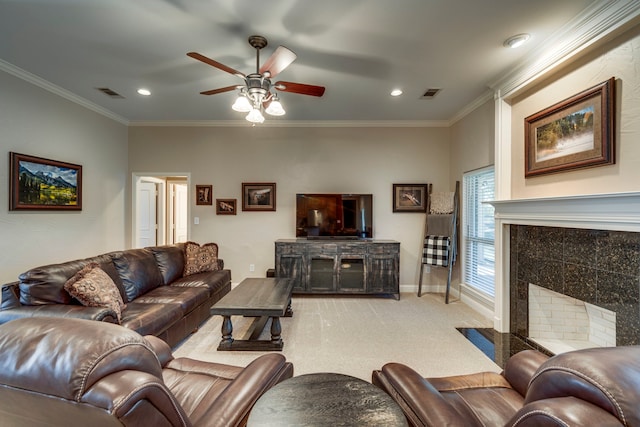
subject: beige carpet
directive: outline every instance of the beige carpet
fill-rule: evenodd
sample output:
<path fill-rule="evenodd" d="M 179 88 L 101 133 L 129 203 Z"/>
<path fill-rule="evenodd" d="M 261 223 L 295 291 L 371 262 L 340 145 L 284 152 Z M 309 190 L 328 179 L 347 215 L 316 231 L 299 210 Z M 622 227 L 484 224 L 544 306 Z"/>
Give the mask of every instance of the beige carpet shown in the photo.
<path fill-rule="evenodd" d="M 369 381 L 372 371 L 391 361 L 405 363 L 426 377 L 454 375 L 482 371 L 501 371 L 499 367 L 457 331 L 455 327 L 492 327 L 491 321 L 460 302 L 444 304 L 442 295 L 428 293 L 419 298 L 414 294 L 402 293 L 400 301 L 390 298 L 322 296 L 294 296 L 292 302 L 294 317 L 281 319 L 284 348 L 282 354 L 294 364 L 295 375 L 318 372 L 333 372 L 351 375 Z M 221 337 L 221 316 L 213 316 L 194 334 L 188 338 L 175 349 L 174 356 L 245 366 L 263 352 L 232 352 L 216 350 Z M 233 316 L 234 338 L 242 337 L 253 319 Z M 262 338 L 267 338 L 270 323 L 267 323 Z"/>

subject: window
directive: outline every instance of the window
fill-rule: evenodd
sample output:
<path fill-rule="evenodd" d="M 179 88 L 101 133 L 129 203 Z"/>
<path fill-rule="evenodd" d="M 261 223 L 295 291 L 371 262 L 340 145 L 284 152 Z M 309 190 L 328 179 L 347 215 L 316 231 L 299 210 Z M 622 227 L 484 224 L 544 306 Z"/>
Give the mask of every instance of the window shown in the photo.
<path fill-rule="evenodd" d="M 463 280 L 465 284 L 479 291 L 492 299 L 495 295 L 495 250 L 494 243 L 495 231 L 493 206 L 482 202 L 494 200 L 494 168 L 490 167 L 466 173 L 463 177 L 463 266 Z"/>

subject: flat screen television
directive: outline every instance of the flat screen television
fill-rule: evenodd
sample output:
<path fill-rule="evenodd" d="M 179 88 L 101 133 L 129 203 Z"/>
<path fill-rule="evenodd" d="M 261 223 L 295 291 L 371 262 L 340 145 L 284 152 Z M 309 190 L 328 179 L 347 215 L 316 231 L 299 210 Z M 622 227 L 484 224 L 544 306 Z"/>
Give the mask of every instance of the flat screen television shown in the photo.
<path fill-rule="evenodd" d="M 309 239 L 346 239 L 373 238 L 373 224 L 372 220 L 373 208 L 373 196 L 369 194 L 296 194 L 296 237 L 305 237 Z"/>

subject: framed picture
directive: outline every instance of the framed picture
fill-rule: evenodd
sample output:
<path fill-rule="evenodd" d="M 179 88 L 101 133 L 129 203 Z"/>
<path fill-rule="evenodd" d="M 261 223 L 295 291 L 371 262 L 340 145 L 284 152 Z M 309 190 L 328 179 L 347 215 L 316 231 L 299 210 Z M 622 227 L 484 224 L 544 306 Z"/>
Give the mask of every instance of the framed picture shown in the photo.
<path fill-rule="evenodd" d="M 216 215 L 236 215 L 236 199 L 216 199 Z"/>
<path fill-rule="evenodd" d="M 242 211 L 276 211 L 276 183 L 242 183 L 242 193 L 243 197 L 242 202 Z"/>
<path fill-rule="evenodd" d="M 427 192 L 428 184 L 393 184 L 393 212 L 418 212 L 425 213 L 427 208 Z"/>
<path fill-rule="evenodd" d="M 612 78 L 526 118 L 525 119 L 525 177 L 559 172 L 581 168 L 615 164 L 615 78 Z"/>
<path fill-rule="evenodd" d="M 10 152 L 10 190 L 10 210 L 82 210 L 82 166 L 74 164 L 21 154 Z"/>
<path fill-rule="evenodd" d="M 212 196 L 213 190 L 212 185 L 196 185 L 196 205 L 212 205 Z"/>

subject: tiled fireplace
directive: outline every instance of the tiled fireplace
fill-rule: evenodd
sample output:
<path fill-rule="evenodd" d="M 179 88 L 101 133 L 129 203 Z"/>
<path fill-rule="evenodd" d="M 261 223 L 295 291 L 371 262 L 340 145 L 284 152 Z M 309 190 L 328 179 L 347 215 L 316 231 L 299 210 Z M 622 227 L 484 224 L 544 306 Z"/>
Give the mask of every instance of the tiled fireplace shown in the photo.
<path fill-rule="evenodd" d="M 612 346 L 616 346 L 616 313 L 612 311 L 529 283 L 528 302 L 528 338 L 555 353 L 584 348 Z"/>
<path fill-rule="evenodd" d="M 573 319 L 569 318 L 558 297 L 553 295 L 563 295 L 577 301 L 608 310 L 616 316 L 615 345 L 639 344 L 640 328 L 640 233 L 633 232 L 534 226 L 526 225 L 510 225 L 510 331 L 523 338 L 532 338 L 539 343 L 531 333 L 537 320 L 531 313 L 540 307 L 539 299 L 543 290 L 550 290 L 542 298 L 555 298 L 557 302 L 542 309 L 548 316 L 544 321 L 555 328 L 555 333 L 542 337 L 548 339 L 554 336 L 557 341 L 566 341 L 567 347 L 573 347 L 569 341 L 589 341 L 588 338 L 574 338 L 568 333 L 563 336 L 557 331 L 578 332 L 577 316 Z M 550 309 L 551 305 L 558 307 L 555 311 Z"/>
<path fill-rule="evenodd" d="M 496 330 L 511 333 L 529 342 L 533 342 L 554 353 L 585 347 L 640 344 L 640 193 L 623 193 L 617 194 L 563 198 L 504 201 L 492 203 L 496 209 L 496 281 L 502 286 L 504 298 L 498 297 L 495 324 Z"/>

